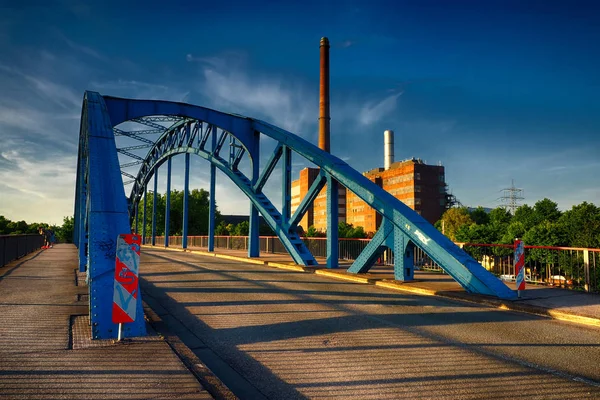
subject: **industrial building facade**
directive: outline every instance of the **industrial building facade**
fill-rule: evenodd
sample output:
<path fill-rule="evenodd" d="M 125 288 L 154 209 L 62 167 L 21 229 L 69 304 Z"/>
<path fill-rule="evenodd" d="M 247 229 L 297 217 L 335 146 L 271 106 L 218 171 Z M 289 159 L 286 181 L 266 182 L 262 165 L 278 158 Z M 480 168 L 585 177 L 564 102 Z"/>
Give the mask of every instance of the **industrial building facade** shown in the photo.
<path fill-rule="evenodd" d="M 433 224 L 440 218 L 446 208 L 446 195 L 445 172 L 444 167 L 425 164 L 422 160 L 415 158 L 397 162 L 386 162 L 387 168 L 377 168 L 362 174 L 424 217 L 428 221 Z M 381 222 L 381 216 L 353 193 L 340 186 L 340 191 L 338 199 L 339 209 L 339 221 L 344 221 L 356 227 L 361 225 L 366 232 L 376 232 Z M 326 189 L 323 189 L 305 215 L 300 224 L 305 231 L 312 225 L 318 230 L 325 231 L 327 223 L 326 214 Z M 299 179 L 292 182 L 292 213 L 296 210 L 319 172 L 317 168 L 305 168 L 300 173 Z"/>

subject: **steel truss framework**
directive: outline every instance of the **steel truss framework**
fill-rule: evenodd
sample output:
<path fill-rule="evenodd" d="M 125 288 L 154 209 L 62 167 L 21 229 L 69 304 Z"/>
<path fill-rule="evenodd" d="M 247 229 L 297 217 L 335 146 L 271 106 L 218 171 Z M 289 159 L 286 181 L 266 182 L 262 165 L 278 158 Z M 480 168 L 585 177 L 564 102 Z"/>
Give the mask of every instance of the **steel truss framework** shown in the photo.
<path fill-rule="evenodd" d="M 80 134 L 75 212 L 75 241 L 79 249 L 80 271 L 87 271 L 90 294 L 90 310 L 93 338 L 116 338 L 116 326 L 111 322 L 115 243 L 118 234 L 129 232 L 133 223 L 137 231 L 140 201 L 145 197 L 150 179 L 154 178 L 154 196 L 156 196 L 158 168 L 167 161 L 167 189 L 170 184 L 171 157 L 178 154 L 186 154 L 184 197 L 183 248 L 187 247 L 187 196 L 189 189 L 189 156 L 194 153 L 211 163 L 209 227 L 209 251 L 214 251 L 215 173 L 217 168 L 239 187 L 250 201 L 248 257 L 259 257 L 259 212 L 274 231 L 296 263 L 307 266 L 316 266 L 317 262 L 296 232 L 298 224 L 321 190 L 326 186 L 328 222 L 327 237 L 327 268 L 338 267 L 337 196 L 339 183 L 351 191 L 382 215 L 381 227 L 347 272 L 365 274 L 388 247 L 395 253 L 394 275 L 396 280 L 412 280 L 414 272 L 412 252 L 417 245 L 469 292 L 514 299 L 515 293 L 411 209 L 338 158 L 295 135 L 261 120 L 221 112 L 194 105 L 163 101 L 126 99 L 103 96 L 94 92 L 86 92 L 83 105 Z M 293 152 L 320 167 L 320 173 L 296 211 L 291 215 L 291 161 Z M 123 166 L 140 165 L 137 175 L 121 172 L 117 153 L 128 154 L 128 148 L 117 149 L 114 136 L 129 136 L 151 147 L 144 159 L 133 154 L 135 162 Z M 283 203 L 280 212 L 262 190 L 278 163 L 283 170 L 282 195 Z M 259 167 L 261 133 L 277 142 L 277 146 L 263 169 Z M 136 321 L 127 325 L 125 332 L 130 336 L 145 334 L 141 300 Z M 127 132 L 114 127 L 129 120 L 148 126 L 151 130 Z M 251 168 L 250 177 L 237 168 L 244 156 L 249 157 Z M 121 174 L 129 177 L 133 186 L 128 200 L 125 195 Z M 162 133 L 158 139 L 152 142 L 137 135 Z M 169 213 L 167 206 L 165 234 L 167 238 Z M 156 222 L 153 217 L 152 240 L 154 244 Z M 157 122 L 173 123 L 168 128 Z M 144 222 L 147 210 L 144 203 Z M 171 193 L 167 190 L 167 203 Z"/>

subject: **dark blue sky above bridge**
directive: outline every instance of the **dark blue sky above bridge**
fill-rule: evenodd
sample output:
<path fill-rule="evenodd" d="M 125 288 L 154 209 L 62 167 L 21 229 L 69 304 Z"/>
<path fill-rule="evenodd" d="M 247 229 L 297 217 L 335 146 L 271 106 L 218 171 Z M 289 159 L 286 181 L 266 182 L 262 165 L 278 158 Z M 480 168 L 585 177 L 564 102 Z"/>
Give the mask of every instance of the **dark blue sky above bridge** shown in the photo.
<path fill-rule="evenodd" d="M 59 221 L 72 212 L 79 112 L 85 89 L 116 96 L 178 100 L 265 119 L 315 142 L 317 134 L 319 39 L 327 35 L 331 42 L 332 152 L 360 171 L 383 165 L 383 129 L 396 130 L 395 160 L 414 157 L 445 165 L 447 181 L 454 194 L 466 205 L 494 207 L 511 180 L 524 189 L 527 203 L 549 196 L 564 209 L 586 200 L 600 205 L 600 103 L 597 98 L 600 87 L 600 23 L 600 6 L 598 2 L 516 1 L 393 1 L 303 2 L 302 6 L 280 1 L 179 2 L 57 2 L 53 3 L 0 1 L 0 194 L 0 213 L 14 219 Z M 218 202 L 223 213 L 244 213 L 247 207 L 231 199 L 236 191 L 223 182 Z M 197 185 L 205 184 L 205 172 L 195 175 Z"/>

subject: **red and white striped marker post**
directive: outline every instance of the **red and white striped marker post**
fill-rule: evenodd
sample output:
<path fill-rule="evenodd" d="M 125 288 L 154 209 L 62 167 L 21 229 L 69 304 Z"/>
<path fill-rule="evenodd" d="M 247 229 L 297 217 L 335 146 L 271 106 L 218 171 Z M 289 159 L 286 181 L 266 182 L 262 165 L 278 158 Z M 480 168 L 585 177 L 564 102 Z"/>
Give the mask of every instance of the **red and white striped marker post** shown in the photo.
<path fill-rule="evenodd" d="M 522 297 L 521 296 L 521 291 L 524 290 L 526 285 L 525 280 L 524 254 L 524 242 L 518 239 L 516 239 L 514 243 L 514 259 L 515 275 L 517 290 L 518 298 Z"/>
<path fill-rule="evenodd" d="M 122 234 L 117 237 L 115 278 L 114 285 L 112 316 L 112 321 L 119 324 L 118 335 L 118 341 L 121 340 L 123 323 L 135 322 L 139 288 L 139 283 L 138 279 L 140 252 L 141 237 L 136 234 Z"/>

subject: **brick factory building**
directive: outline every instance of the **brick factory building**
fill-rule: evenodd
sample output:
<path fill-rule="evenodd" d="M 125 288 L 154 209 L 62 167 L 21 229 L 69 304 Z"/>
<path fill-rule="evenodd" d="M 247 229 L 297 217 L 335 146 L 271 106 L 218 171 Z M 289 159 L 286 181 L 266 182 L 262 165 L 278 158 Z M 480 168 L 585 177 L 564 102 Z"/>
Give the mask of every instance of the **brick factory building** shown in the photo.
<path fill-rule="evenodd" d="M 427 165 L 420 159 L 414 158 L 394 163 L 393 146 L 393 131 L 385 131 L 384 168 L 377 168 L 362 174 L 424 217 L 428 221 L 433 224 L 438 220 L 446 209 L 446 195 L 445 170 L 443 166 Z M 376 232 L 381 222 L 381 216 L 357 196 L 340 185 L 340 191 L 338 199 L 339 209 L 339 222 L 344 221 L 356 227 L 361 225 L 366 232 Z M 299 224 L 305 231 L 312 225 L 318 230 L 325 231 L 327 223 L 326 214 L 326 188 L 324 188 L 317 197 Z M 296 210 L 320 171 L 316 168 L 305 168 L 300 173 L 299 179 L 292 182 L 292 198 L 291 205 L 292 213 Z"/>
<path fill-rule="evenodd" d="M 377 168 L 362 174 L 421 215 L 432 224 L 439 220 L 446 208 L 446 196 L 445 171 L 443 166 L 426 165 L 421 159 L 410 159 L 393 163 L 387 168 Z M 347 205 L 346 222 L 355 226 L 362 226 L 366 232 L 375 232 L 381 223 L 381 216 L 353 193 L 348 191 L 347 196 Z"/>

